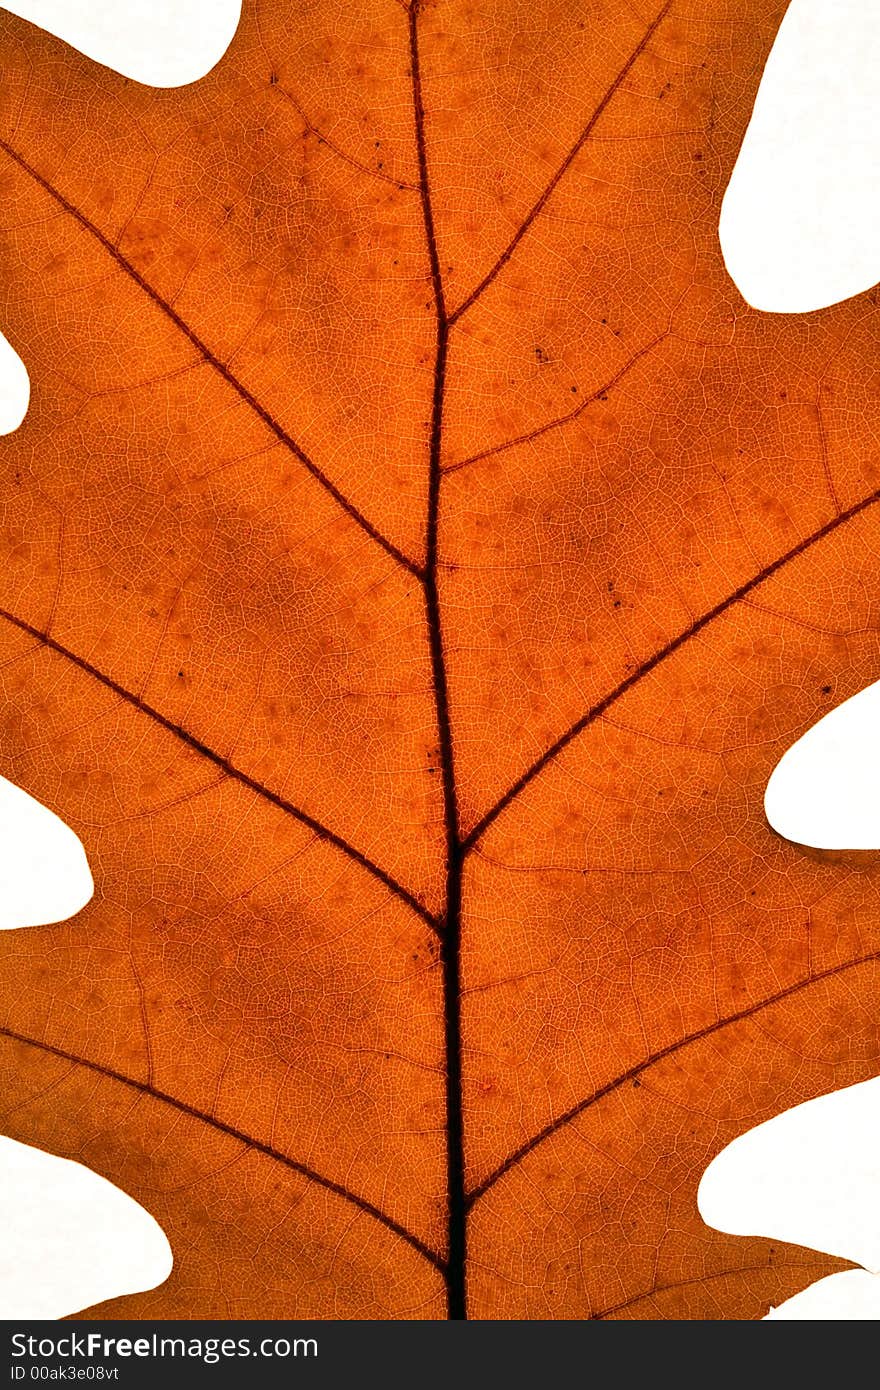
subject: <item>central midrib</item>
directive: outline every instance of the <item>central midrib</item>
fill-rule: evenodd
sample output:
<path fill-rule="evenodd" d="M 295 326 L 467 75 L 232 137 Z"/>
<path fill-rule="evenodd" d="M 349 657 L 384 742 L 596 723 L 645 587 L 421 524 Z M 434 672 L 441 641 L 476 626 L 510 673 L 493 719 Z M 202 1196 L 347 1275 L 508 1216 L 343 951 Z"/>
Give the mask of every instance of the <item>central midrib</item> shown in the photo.
<path fill-rule="evenodd" d="M 465 1187 L 461 1012 L 461 916 L 463 864 L 479 835 L 474 830 L 467 838 L 461 835 L 440 598 L 437 581 L 439 504 L 442 479 L 441 459 L 444 399 L 450 333 L 455 324 L 473 306 L 510 258 L 584 144 L 602 114 L 668 12 L 671 0 L 664 5 L 606 92 L 553 178 L 487 275 L 452 313 L 447 309 L 434 220 L 427 157 L 418 34 L 421 0 L 410 0 L 408 21 L 415 136 L 419 175 L 418 187 L 428 254 L 436 324 L 436 334 L 429 447 L 429 479 L 424 570 L 415 573 L 424 591 L 443 796 L 446 864 L 446 892 L 441 939 L 445 1074 L 447 1212 L 447 1259 L 444 1271 L 449 1319 L 467 1319 L 467 1196 Z"/>
<path fill-rule="evenodd" d="M 445 1067 L 447 1217 L 447 1259 L 444 1271 L 449 1319 L 467 1319 L 466 1284 L 466 1202 L 464 1160 L 461 1038 L 461 990 L 460 957 L 462 868 L 465 854 L 461 836 L 438 581 L 438 529 L 441 480 L 441 447 L 447 359 L 451 322 L 446 306 L 435 230 L 427 163 L 418 39 L 419 0 L 412 0 L 408 15 L 415 132 L 419 172 L 419 190 L 430 269 L 436 325 L 429 449 L 429 478 L 424 571 L 421 576 L 425 604 L 442 783 L 446 863 L 446 895 L 441 944 Z"/>

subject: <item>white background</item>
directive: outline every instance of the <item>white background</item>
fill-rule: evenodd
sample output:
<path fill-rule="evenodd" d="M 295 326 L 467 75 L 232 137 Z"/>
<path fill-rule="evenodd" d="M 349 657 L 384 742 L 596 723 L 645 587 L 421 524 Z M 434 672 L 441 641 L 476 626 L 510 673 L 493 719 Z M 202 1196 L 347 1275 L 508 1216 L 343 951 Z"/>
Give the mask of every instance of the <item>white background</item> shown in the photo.
<path fill-rule="evenodd" d="M 747 301 L 768 312 L 808 312 L 862 291 L 880 280 L 880 82 L 880 6 L 870 0 L 793 0 L 767 67 L 750 127 L 723 206 L 719 234 L 728 269 Z M 793 1241 L 854 1260 L 870 1272 L 880 1268 L 880 1079 L 812 1101 L 744 1135 L 714 1160 L 701 1183 L 699 1202 L 704 1219 L 721 1230 Z M 172 1257 L 163 1233 L 136 1203 L 87 1169 L 0 1138 L 0 1318 L 58 1317 L 108 1297 L 154 1286 L 168 1276 Z M 829 714 L 783 758 L 767 789 L 766 810 L 772 826 L 791 839 L 820 847 L 880 848 L 880 684 Z M 94 58 L 141 82 L 172 87 L 201 77 L 221 58 L 237 26 L 240 0 L 15 0 L 6 7 L 42 25 Z M 55 817 L 0 777 L 0 930 L 61 920 L 80 910 L 94 889 L 77 837 Z M 879 1318 L 880 1277 L 857 1271 L 822 1281 L 772 1314 L 774 1319 Z M 28 407 L 26 367 L 0 338 L 0 433 L 16 428 Z"/>

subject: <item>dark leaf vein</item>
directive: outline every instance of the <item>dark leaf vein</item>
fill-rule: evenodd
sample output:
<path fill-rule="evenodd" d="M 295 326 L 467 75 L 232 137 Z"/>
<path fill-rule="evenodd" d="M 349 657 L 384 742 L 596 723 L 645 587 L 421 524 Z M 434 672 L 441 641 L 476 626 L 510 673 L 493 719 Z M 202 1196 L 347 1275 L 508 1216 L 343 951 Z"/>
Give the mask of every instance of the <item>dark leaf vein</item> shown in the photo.
<path fill-rule="evenodd" d="M 649 1069 L 686 1048 L 740 1022 L 747 1020 L 823 981 L 880 960 L 880 949 L 809 976 L 750 1006 L 716 1021 L 659 1050 L 611 1080 L 559 1116 L 511 1154 L 486 1178 L 468 1194 L 467 1202 L 469 1209 L 502 1178 L 540 1145 L 600 1101 Z"/>
<path fill-rule="evenodd" d="M 63 657 L 141 713 L 145 715 L 223 772 L 225 776 L 246 787 L 311 830 L 320 840 L 331 845 L 370 874 L 410 908 L 437 934 L 441 931 L 438 922 L 417 898 L 373 860 L 312 816 L 248 774 L 115 680 L 44 632 L 5 610 L 0 609 L 0 618 L 30 636 L 44 647 Z"/>
<path fill-rule="evenodd" d="M 0 1036 L 57 1057 L 98 1075 L 132 1088 L 185 1114 L 242 1143 L 249 1148 L 282 1164 L 346 1201 L 373 1218 L 412 1247 L 440 1272 L 445 1266 L 440 1256 L 406 1228 L 367 1200 L 271 1146 L 151 1085 L 137 1080 L 114 1069 L 78 1056 L 65 1050 L 0 1026 Z"/>
<path fill-rule="evenodd" d="M 272 414 L 247 388 L 194 331 L 168 301 L 153 288 L 101 230 L 4 140 L 0 139 L 0 149 L 37 183 L 55 202 L 95 239 L 122 270 L 165 315 L 189 341 L 206 363 L 212 367 L 289 450 L 346 514 L 375 542 L 400 565 L 412 574 L 419 574 L 419 566 L 381 533 L 335 485 Z"/>

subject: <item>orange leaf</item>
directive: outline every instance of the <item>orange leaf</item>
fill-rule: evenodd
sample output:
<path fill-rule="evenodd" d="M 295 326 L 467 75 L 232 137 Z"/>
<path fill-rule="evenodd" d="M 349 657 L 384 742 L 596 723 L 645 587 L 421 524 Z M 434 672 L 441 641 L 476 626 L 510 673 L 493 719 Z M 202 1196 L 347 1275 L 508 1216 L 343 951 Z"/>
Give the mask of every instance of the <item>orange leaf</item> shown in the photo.
<path fill-rule="evenodd" d="M 880 675 L 877 319 L 873 294 L 800 319 L 762 315 L 745 306 L 724 271 L 717 242 L 718 211 L 783 4 L 680 0 L 661 8 L 514 0 L 482 9 L 454 0 L 375 0 L 349 7 L 253 0 L 228 55 L 205 80 L 181 91 L 148 91 L 7 15 L 0 28 L 3 325 L 33 380 L 32 407 L 19 432 L 1 442 L 4 562 L 1 574 L 2 772 L 65 818 L 87 847 L 97 895 L 75 921 L 1 940 L 3 1128 L 12 1136 L 84 1162 L 131 1193 L 169 1233 L 176 1267 L 161 1289 L 102 1306 L 101 1317 L 754 1318 L 840 1263 L 819 1254 L 711 1232 L 698 1218 L 695 1190 L 705 1166 L 733 1137 L 784 1108 L 877 1071 L 878 856 L 808 853 L 775 837 L 762 815 L 763 788 L 780 753 L 824 711 Z"/>

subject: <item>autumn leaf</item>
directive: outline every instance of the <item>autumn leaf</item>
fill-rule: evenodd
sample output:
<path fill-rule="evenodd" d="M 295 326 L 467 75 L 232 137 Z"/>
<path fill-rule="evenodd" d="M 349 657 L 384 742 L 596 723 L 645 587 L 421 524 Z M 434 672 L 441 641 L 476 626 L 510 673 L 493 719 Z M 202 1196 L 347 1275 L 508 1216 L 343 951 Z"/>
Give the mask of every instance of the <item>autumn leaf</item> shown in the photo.
<path fill-rule="evenodd" d="M 706 1165 L 734 1137 L 785 1108 L 878 1071 L 878 856 L 804 851 L 772 833 L 761 800 L 777 759 L 823 712 L 880 676 L 877 316 L 873 293 L 803 318 L 749 310 L 725 273 L 717 241 L 719 207 L 784 5 L 708 0 L 639 5 L 377 0 L 352 6 L 253 0 L 228 55 L 205 80 L 181 91 L 152 91 L 110 73 L 21 21 L 5 16 L 0 39 L 3 329 L 32 376 L 32 406 L 19 432 L 2 441 L 2 772 L 65 819 L 87 847 L 96 897 L 74 921 L 1 940 L 3 1127 L 9 1135 L 87 1164 L 132 1194 L 168 1232 L 175 1270 L 161 1289 L 101 1306 L 108 1317 L 529 1318 L 755 1318 L 841 1263 L 812 1251 L 712 1232 L 698 1217 L 695 1192 Z"/>

